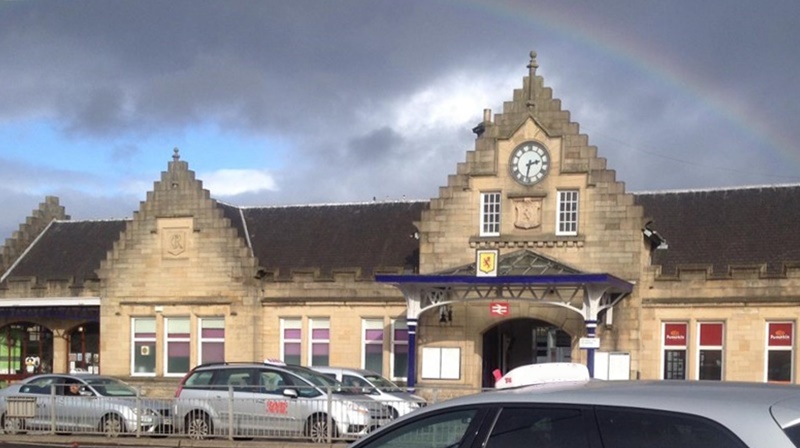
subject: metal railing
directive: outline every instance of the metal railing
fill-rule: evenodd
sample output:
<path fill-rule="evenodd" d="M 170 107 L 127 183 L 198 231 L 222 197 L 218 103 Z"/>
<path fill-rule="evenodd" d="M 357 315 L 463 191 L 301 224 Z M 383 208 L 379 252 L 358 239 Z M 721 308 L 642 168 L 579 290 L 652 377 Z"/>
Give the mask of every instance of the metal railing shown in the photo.
<path fill-rule="evenodd" d="M 100 396 L 90 391 L 77 395 L 67 395 L 64 389 L 52 385 L 49 390 L 0 396 L 0 417 L 4 434 L 94 434 L 112 437 L 182 437 L 196 439 L 294 439 L 323 443 L 354 440 L 385 424 L 426 404 L 405 400 L 386 400 L 358 391 L 324 390 L 314 388 L 229 385 L 221 387 L 183 387 L 176 398 L 148 398 L 138 393 L 134 396 Z M 436 388 L 416 391 L 428 404 L 458 395 L 477 392 L 476 389 Z"/>

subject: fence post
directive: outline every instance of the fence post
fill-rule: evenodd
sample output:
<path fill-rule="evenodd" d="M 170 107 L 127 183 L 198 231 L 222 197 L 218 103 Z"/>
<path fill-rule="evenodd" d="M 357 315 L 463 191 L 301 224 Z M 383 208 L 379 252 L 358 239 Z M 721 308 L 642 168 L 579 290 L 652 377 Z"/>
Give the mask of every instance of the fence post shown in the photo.
<path fill-rule="evenodd" d="M 332 386 L 326 386 L 327 398 L 327 417 L 326 415 L 327 423 L 326 425 L 327 429 L 327 436 L 326 434 L 327 443 L 332 444 L 333 427 L 332 429 L 333 422 L 332 413 L 332 393 L 333 391 Z"/>
<path fill-rule="evenodd" d="M 141 426 L 142 408 L 141 403 L 140 388 L 136 387 L 136 417 L 136 436 L 138 439 L 141 435 Z M 123 420 L 122 424 L 124 428 L 125 423 Z"/>
<path fill-rule="evenodd" d="M 55 406 L 56 396 L 56 385 L 51 383 L 50 390 L 50 419 L 51 433 L 54 434 L 56 433 L 56 410 Z"/>
<path fill-rule="evenodd" d="M 234 433 L 233 431 L 234 427 L 234 390 L 233 385 L 228 385 L 228 393 L 229 391 L 228 404 L 229 413 L 228 420 L 228 439 L 233 441 Z"/>

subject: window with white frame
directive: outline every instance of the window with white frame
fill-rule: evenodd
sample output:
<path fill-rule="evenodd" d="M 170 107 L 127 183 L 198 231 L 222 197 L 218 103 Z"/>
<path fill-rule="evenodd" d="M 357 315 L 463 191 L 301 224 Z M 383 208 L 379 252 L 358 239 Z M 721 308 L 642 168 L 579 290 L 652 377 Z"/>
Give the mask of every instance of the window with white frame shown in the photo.
<path fill-rule="evenodd" d="M 579 192 L 576 190 L 564 190 L 558 191 L 556 233 L 558 235 L 577 235 L 578 231 L 578 218 Z"/>
<path fill-rule="evenodd" d="M 688 324 L 684 322 L 663 323 L 663 379 L 686 380 L 688 328 Z"/>
<path fill-rule="evenodd" d="M 200 364 L 214 362 L 224 362 L 225 358 L 225 321 L 223 317 L 208 317 L 199 319 L 200 334 L 198 351 L 199 355 Z"/>
<path fill-rule="evenodd" d="M 481 212 L 480 217 L 480 236 L 498 236 L 500 233 L 500 226 L 501 206 L 500 202 L 501 198 L 499 192 L 488 192 L 486 193 L 481 193 L 480 200 L 480 208 Z"/>
<path fill-rule="evenodd" d="M 409 335 L 407 323 L 406 319 L 399 319 L 392 322 L 392 348 L 391 353 L 392 375 L 392 379 L 403 381 L 407 380 L 409 361 Z"/>
<path fill-rule="evenodd" d="M 722 380 L 723 376 L 723 356 L 724 324 L 721 322 L 702 322 L 698 324 L 698 374 L 697 378 L 700 380 Z"/>
<path fill-rule="evenodd" d="M 283 318 L 280 320 L 281 340 L 281 360 L 288 364 L 294 364 L 298 365 L 302 364 L 301 357 L 302 333 L 302 320 L 299 318 Z"/>
<path fill-rule="evenodd" d="M 794 322 L 767 322 L 767 343 L 766 380 L 769 382 L 793 382 L 793 362 L 794 356 L 793 352 Z"/>
<path fill-rule="evenodd" d="M 166 332 L 165 345 L 165 375 L 182 375 L 189 371 L 190 367 L 190 354 L 191 338 L 190 319 L 187 317 L 169 317 L 164 320 Z"/>
<path fill-rule="evenodd" d="M 131 374 L 139 376 L 154 376 L 156 367 L 156 319 L 152 317 L 145 318 L 132 318 L 131 333 L 132 342 L 131 347 L 132 351 L 131 362 Z"/>
<path fill-rule="evenodd" d="M 315 318 L 310 320 L 311 335 L 310 352 L 310 366 L 329 366 L 330 358 L 330 320 L 327 318 Z"/>
<path fill-rule="evenodd" d="M 383 354 L 384 326 L 383 319 L 362 319 L 363 353 L 362 365 L 364 369 L 373 371 L 383 375 Z"/>

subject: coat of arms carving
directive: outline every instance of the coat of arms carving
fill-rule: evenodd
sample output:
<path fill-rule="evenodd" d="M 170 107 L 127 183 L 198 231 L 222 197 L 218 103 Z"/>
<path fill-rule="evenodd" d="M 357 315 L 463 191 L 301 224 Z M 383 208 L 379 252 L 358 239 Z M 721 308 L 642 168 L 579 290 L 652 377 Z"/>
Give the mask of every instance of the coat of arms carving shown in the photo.
<path fill-rule="evenodd" d="M 542 203 L 541 199 L 528 198 L 516 199 L 514 203 L 515 213 L 515 219 L 514 223 L 515 227 L 522 229 L 530 229 L 539 227 L 541 224 L 541 213 Z"/>

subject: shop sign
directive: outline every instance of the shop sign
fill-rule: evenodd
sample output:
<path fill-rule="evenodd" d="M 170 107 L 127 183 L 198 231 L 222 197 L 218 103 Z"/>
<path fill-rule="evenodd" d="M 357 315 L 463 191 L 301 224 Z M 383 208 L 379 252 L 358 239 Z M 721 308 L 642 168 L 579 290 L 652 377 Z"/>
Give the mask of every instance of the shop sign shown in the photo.
<path fill-rule="evenodd" d="M 681 346 L 685 347 L 687 344 L 687 323 L 667 323 L 664 327 L 664 346 Z"/>

